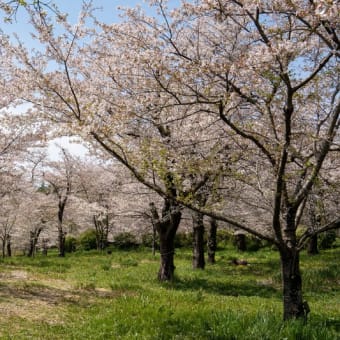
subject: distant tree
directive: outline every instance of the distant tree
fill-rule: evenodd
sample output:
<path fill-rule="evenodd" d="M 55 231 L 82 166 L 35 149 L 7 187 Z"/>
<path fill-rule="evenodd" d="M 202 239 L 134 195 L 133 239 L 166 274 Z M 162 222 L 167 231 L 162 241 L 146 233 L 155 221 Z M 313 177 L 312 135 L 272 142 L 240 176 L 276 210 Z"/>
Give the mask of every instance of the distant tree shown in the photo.
<path fill-rule="evenodd" d="M 74 163 L 72 157 L 65 149 L 61 149 L 62 157 L 62 161 L 58 161 L 50 162 L 48 164 L 49 171 L 46 171 L 44 178 L 49 185 L 51 190 L 49 194 L 55 197 L 57 204 L 57 220 L 58 242 L 58 254 L 61 258 L 65 256 L 65 240 L 67 232 L 64 226 L 64 217 L 66 208 L 73 191 L 74 171 Z"/>

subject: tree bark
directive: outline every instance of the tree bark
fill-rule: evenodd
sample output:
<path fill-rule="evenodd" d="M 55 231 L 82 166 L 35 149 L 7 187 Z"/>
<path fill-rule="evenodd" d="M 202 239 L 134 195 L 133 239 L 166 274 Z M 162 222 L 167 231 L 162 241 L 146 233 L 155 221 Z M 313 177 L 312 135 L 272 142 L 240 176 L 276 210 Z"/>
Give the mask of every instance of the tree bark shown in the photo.
<path fill-rule="evenodd" d="M 7 256 L 10 257 L 11 257 L 12 253 L 11 246 L 11 238 L 9 234 L 7 237 Z"/>
<path fill-rule="evenodd" d="M 177 229 L 176 227 L 169 224 L 168 226 L 164 226 L 160 231 L 159 229 L 160 249 L 161 259 L 159 272 L 158 273 L 158 279 L 161 281 L 169 281 L 173 280 L 175 267 L 174 262 L 174 240 Z"/>
<path fill-rule="evenodd" d="M 156 208 L 153 203 L 150 204 L 151 212 L 155 227 L 159 235 L 160 249 L 161 259 L 160 264 L 160 268 L 158 274 L 158 279 L 161 281 L 169 281 L 173 280 L 175 267 L 174 262 L 174 241 L 175 237 L 181 218 L 181 213 L 177 204 L 173 200 L 169 199 L 165 199 L 161 219 L 159 216 Z"/>
<path fill-rule="evenodd" d="M 192 264 L 194 269 L 204 269 L 205 265 L 204 252 L 204 233 L 203 214 L 198 212 L 192 212 L 193 226 L 193 260 Z"/>
<path fill-rule="evenodd" d="M 210 225 L 209 229 L 207 245 L 208 253 L 208 263 L 213 264 L 216 262 L 215 259 L 215 254 L 217 247 L 217 238 L 216 240 L 217 232 L 217 226 L 218 228 L 217 222 L 215 219 L 211 218 L 210 221 Z"/>
<path fill-rule="evenodd" d="M 30 241 L 29 246 L 28 257 L 32 257 L 34 256 L 36 252 L 36 248 L 38 243 L 39 237 L 42 230 L 42 228 L 38 228 L 30 232 Z"/>
<path fill-rule="evenodd" d="M 6 253 L 5 255 L 6 242 L 5 238 L 3 239 L 2 240 L 2 257 L 5 258 L 5 257 Z"/>
<path fill-rule="evenodd" d="M 154 257 L 156 253 L 156 235 L 157 231 L 153 220 L 152 218 L 152 253 Z"/>
<path fill-rule="evenodd" d="M 240 232 L 236 232 L 234 235 L 235 237 L 235 243 L 238 251 L 246 251 L 246 238 L 245 234 Z"/>
<path fill-rule="evenodd" d="M 308 312 L 305 307 L 302 296 L 302 280 L 299 265 L 299 252 L 293 249 L 287 249 L 283 251 L 280 251 L 282 272 L 283 290 L 283 310 L 284 320 L 296 319 L 301 318 L 306 318 Z"/>
<path fill-rule="evenodd" d="M 65 244 L 66 234 L 60 226 L 58 229 L 58 256 L 61 257 L 65 257 Z"/>

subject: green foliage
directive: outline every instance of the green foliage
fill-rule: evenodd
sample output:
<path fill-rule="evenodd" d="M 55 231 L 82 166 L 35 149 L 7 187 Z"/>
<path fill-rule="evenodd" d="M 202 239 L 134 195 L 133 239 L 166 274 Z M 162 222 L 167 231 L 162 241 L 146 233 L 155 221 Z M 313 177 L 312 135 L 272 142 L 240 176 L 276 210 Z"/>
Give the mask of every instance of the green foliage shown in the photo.
<path fill-rule="evenodd" d="M 82 233 L 79 237 L 79 242 L 81 249 L 88 251 L 89 250 L 95 249 L 97 248 L 96 239 L 96 231 L 93 229 L 89 229 Z"/>
<path fill-rule="evenodd" d="M 77 247 L 77 240 L 76 238 L 71 236 L 67 236 L 65 240 L 65 251 L 69 253 L 74 252 L 76 251 Z"/>
<path fill-rule="evenodd" d="M 124 249 L 126 250 L 138 247 L 139 245 L 138 243 L 135 235 L 129 232 L 121 232 L 114 237 L 114 245 L 119 249 Z"/>

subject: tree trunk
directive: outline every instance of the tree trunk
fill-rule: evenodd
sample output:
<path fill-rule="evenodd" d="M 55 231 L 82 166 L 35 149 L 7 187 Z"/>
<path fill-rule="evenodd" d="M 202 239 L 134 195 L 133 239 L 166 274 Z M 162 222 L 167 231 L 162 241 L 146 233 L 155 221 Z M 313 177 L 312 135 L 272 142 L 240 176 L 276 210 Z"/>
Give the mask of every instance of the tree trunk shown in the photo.
<path fill-rule="evenodd" d="M 5 238 L 3 239 L 2 240 L 2 257 L 4 258 L 6 254 L 5 255 L 6 242 Z"/>
<path fill-rule="evenodd" d="M 93 218 L 96 234 L 96 244 L 97 250 L 101 250 L 102 251 L 106 248 L 108 243 L 109 225 L 109 217 L 107 214 L 104 219 L 99 218 L 95 215 L 94 214 Z"/>
<path fill-rule="evenodd" d="M 30 237 L 29 248 L 27 256 L 29 257 L 33 257 L 34 255 L 35 248 L 34 241 L 34 232 L 30 231 Z"/>
<path fill-rule="evenodd" d="M 11 248 L 11 238 L 9 234 L 7 237 L 7 256 L 10 257 L 11 257 L 12 253 Z"/>
<path fill-rule="evenodd" d="M 208 263 L 213 264 L 215 263 L 215 254 L 217 247 L 217 238 L 216 240 L 217 232 L 217 227 L 218 227 L 217 223 L 215 219 L 211 218 L 210 221 L 210 226 L 208 236 L 207 246 L 208 252 Z"/>
<path fill-rule="evenodd" d="M 58 256 L 61 257 L 65 257 L 65 244 L 66 232 L 63 231 L 62 228 L 58 228 Z"/>
<path fill-rule="evenodd" d="M 301 318 L 306 318 L 309 311 L 310 310 L 306 310 L 306 303 L 303 302 L 302 293 L 302 282 L 299 264 L 299 251 L 286 249 L 280 252 L 281 260 L 282 273 L 283 287 L 283 298 L 284 320 L 296 319 Z"/>
<path fill-rule="evenodd" d="M 42 228 L 38 227 L 40 228 L 35 229 L 32 231 L 30 231 L 30 241 L 29 246 L 28 257 L 32 257 L 34 256 L 36 252 L 36 248 L 38 243 L 39 237 L 42 230 Z"/>
<path fill-rule="evenodd" d="M 238 251 L 246 251 L 246 238 L 245 234 L 240 232 L 236 232 L 234 235 L 235 237 L 235 243 Z"/>
<path fill-rule="evenodd" d="M 319 253 L 318 248 L 318 237 L 319 236 L 315 235 L 310 238 L 308 245 L 307 253 L 310 255 L 315 255 Z"/>
<path fill-rule="evenodd" d="M 159 235 L 160 249 L 161 259 L 160 268 L 158 274 L 158 279 L 161 281 L 169 281 L 173 280 L 175 267 L 174 262 L 174 241 L 175 237 L 181 218 L 181 213 L 178 206 L 173 201 L 169 199 L 165 199 L 163 208 L 162 213 L 162 218 L 159 217 L 157 210 L 153 203 L 150 204 L 151 211 L 154 225 Z"/>
<path fill-rule="evenodd" d="M 154 257 L 156 253 L 156 232 L 157 234 L 156 228 L 154 224 L 153 218 L 152 220 L 152 230 L 153 228 L 152 233 L 152 253 Z"/>
<path fill-rule="evenodd" d="M 48 250 L 48 241 L 47 239 L 43 239 L 42 242 L 42 254 L 43 256 L 47 256 Z"/>
<path fill-rule="evenodd" d="M 169 281 L 173 280 L 175 267 L 174 262 L 174 240 L 177 229 L 173 226 L 169 225 L 167 228 L 163 228 L 159 231 L 160 247 L 161 260 L 160 267 L 158 274 L 158 279 L 161 281 Z"/>
<path fill-rule="evenodd" d="M 204 233 L 203 214 L 196 212 L 192 212 L 193 226 L 193 268 L 196 269 L 204 269 L 205 265 L 204 252 Z"/>

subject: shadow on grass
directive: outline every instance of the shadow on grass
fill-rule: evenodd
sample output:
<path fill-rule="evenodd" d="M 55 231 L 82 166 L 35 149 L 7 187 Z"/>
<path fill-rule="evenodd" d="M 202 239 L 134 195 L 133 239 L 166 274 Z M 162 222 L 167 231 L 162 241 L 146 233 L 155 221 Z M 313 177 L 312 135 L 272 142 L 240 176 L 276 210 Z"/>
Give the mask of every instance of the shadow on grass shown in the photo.
<path fill-rule="evenodd" d="M 226 275 L 245 274 L 249 275 L 262 276 L 270 276 L 274 273 L 280 272 L 280 265 L 278 261 L 273 259 L 263 261 L 259 260 L 254 261 L 245 259 L 250 264 L 246 266 L 240 266 L 243 268 L 239 268 L 233 264 L 232 265 L 232 260 L 237 258 L 233 257 L 229 257 L 227 261 L 221 261 L 213 265 L 219 269 L 220 273 L 216 273 L 219 275 L 221 274 Z M 213 268 L 213 267 L 207 267 L 207 269 Z M 242 271 L 237 270 L 241 269 Z"/>
<path fill-rule="evenodd" d="M 326 319 L 325 322 L 325 326 L 328 328 L 334 329 L 336 332 L 340 334 L 340 320 L 330 319 Z"/>
<path fill-rule="evenodd" d="M 40 284 L 23 282 L 19 284 L 7 283 L 0 283 L 0 301 L 14 302 L 15 299 L 25 300 L 30 302 L 39 301 L 51 305 L 61 305 L 65 304 L 76 305 L 80 307 L 88 307 L 88 303 L 95 302 L 96 298 L 103 299 L 112 299 L 127 295 L 127 291 L 120 290 L 110 291 L 112 290 L 83 289 L 63 289 L 51 287 Z"/>
<path fill-rule="evenodd" d="M 255 282 L 242 282 L 236 284 L 219 282 L 201 278 L 189 278 L 184 280 L 182 279 L 176 278 L 173 283 L 165 285 L 170 289 L 173 289 L 185 291 L 202 291 L 219 295 L 228 296 L 254 296 L 266 298 L 281 298 L 281 291 L 276 289 L 271 286 L 262 284 L 258 284 Z"/>

